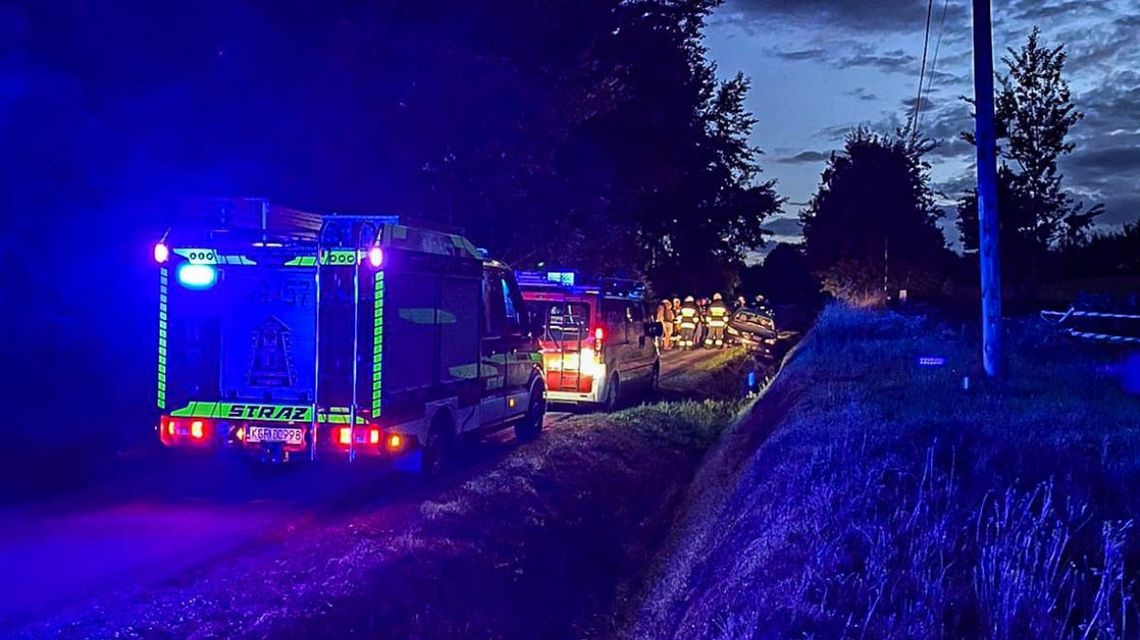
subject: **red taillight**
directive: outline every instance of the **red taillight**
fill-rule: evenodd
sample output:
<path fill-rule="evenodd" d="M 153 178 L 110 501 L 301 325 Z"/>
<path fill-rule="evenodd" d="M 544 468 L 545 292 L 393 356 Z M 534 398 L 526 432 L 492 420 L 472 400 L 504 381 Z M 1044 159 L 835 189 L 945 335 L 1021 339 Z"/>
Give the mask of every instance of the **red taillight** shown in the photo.
<path fill-rule="evenodd" d="M 172 437 L 175 433 L 177 422 L 173 420 L 169 420 L 166 424 L 166 433 Z"/>
<path fill-rule="evenodd" d="M 191 421 L 190 430 L 190 434 L 193 439 L 203 439 L 205 432 L 205 428 L 204 421 L 200 420 Z"/>
<path fill-rule="evenodd" d="M 375 428 L 371 428 L 369 434 L 369 443 L 376 446 L 380 441 L 380 430 Z"/>
<path fill-rule="evenodd" d="M 338 440 L 340 444 L 346 446 L 351 445 L 352 433 L 352 427 L 343 427 L 339 429 Z"/>

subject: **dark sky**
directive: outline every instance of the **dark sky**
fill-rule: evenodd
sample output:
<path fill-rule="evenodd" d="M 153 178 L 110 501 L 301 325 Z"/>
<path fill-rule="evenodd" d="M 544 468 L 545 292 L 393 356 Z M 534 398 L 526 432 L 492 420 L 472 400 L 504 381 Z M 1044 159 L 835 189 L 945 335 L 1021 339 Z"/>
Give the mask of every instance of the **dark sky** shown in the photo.
<path fill-rule="evenodd" d="M 861 123 L 892 131 L 907 115 L 916 97 L 927 2 L 919 0 L 729 0 L 713 15 L 706 32 L 707 44 L 723 76 L 743 70 L 754 82 L 749 104 L 760 120 L 753 139 L 766 153 L 762 161 L 767 176 L 779 179 L 779 189 L 794 202 L 805 202 L 814 191 L 828 153 L 840 145 L 845 131 Z M 1078 148 L 1062 164 L 1070 189 L 1084 201 L 1106 203 L 1102 224 L 1117 225 L 1140 217 L 1140 0 L 994 0 L 995 47 L 1020 46 L 1034 24 L 1041 27 L 1046 44 L 1065 44 L 1070 55 L 1066 70 L 1077 106 L 1088 116 L 1071 131 Z M 973 181 L 972 148 L 956 138 L 958 132 L 971 126 L 968 109 L 958 96 L 972 95 L 971 24 L 970 3 L 964 0 L 935 0 L 929 57 L 939 48 L 929 109 L 924 112 L 922 132 L 945 142 L 931 157 L 934 181 L 952 199 Z M 793 219 L 770 224 L 778 234 L 799 234 Z M 787 217 L 793 217 L 800 207 L 788 206 Z"/>

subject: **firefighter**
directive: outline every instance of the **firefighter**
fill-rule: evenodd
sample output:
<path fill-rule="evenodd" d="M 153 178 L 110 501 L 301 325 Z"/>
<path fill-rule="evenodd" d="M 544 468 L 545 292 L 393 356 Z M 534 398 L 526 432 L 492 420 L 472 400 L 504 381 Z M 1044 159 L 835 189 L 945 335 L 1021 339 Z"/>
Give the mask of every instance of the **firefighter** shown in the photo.
<path fill-rule="evenodd" d="M 696 298 L 696 327 L 694 333 L 694 347 L 703 347 L 705 336 L 707 332 L 705 298 Z"/>
<path fill-rule="evenodd" d="M 729 311 L 723 300 L 721 293 L 715 293 L 707 311 L 709 330 L 709 335 L 708 342 L 710 346 L 717 348 L 723 348 L 724 344 L 724 335 L 728 320 Z"/>
<path fill-rule="evenodd" d="M 658 306 L 656 318 L 657 322 L 661 323 L 663 328 L 663 334 L 660 340 L 660 345 L 662 350 L 667 351 L 671 350 L 674 325 L 674 313 L 671 300 L 663 299 Z"/>
<path fill-rule="evenodd" d="M 758 294 L 755 298 L 755 303 L 754 301 L 755 309 L 759 312 L 771 316 L 772 311 L 764 295 Z"/>
<path fill-rule="evenodd" d="M 672 301 L 672 308 L 674 316 L 674 322 L 673 335 L 675 343 L 679 346 L 683 348 L 683 345 L 680 344 L 682 334 L 681 327 L 681 311 L 682 305 L 680 297 L 674 297 Z"/>
<path fill-rule="evenodd" d="M 681 334 L 680 347 L 692 349 L 695 345 L 694 339 L 697 326 L 697 306 L 693 296 L 688 295 L 680 307 L 680 322 Z"/>

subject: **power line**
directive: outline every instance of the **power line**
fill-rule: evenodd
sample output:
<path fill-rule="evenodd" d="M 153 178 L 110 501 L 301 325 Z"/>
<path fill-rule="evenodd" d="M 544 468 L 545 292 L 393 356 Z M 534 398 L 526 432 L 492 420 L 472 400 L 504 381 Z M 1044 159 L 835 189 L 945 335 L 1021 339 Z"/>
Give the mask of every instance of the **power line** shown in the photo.
<path fill-rule="evenodd" d="M 925 96 L 928 103 L 932 92 L 932 88 L 936 80 L 935 73 L 939 57 L 942 39 L 945 31 L 945 26 L 948 10 L 949 0 L 944 0 L 943 8 L 939 26 L 939 31 L 933 58 L 929 71 Z M 922 124 L 921 113 L 916 128 L 916 135 Z"/>
<path fill-rule="evenodd" d="M 910 128 L 912 139 L 917 135 L 917 127 L 919 112 L 921 105 L 927 58 L 931 23 L 933 8 L 933 0 L 928 0 L 928 8 L 926 17 L 923 52 L 920 69 L 920 75 L 914 110 L 912 115 Z"/>

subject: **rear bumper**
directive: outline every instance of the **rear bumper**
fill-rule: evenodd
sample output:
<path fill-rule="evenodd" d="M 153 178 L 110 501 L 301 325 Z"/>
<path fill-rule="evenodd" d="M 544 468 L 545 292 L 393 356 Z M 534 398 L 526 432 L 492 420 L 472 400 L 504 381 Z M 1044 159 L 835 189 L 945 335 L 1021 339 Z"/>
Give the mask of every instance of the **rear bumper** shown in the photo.
<path fill-rule="evenodd" d="M 172 449 L 211 451 L 233 455 L 240 455 L 268 462 L 284 462 L 309 459 L 312 439 L 312 425 L 283 425 L 279 423 L 233 423 L 225 421 L 163 417 L 159 419 L 156 429 L 163 445 Z M 375 426 L 358 425 L 354 430 L 345 425 L 319 425 L 317 429 L 316 459 L 321 460 L 349 460 L 355 458 L 391 458 L 416 448 L 417 444 L 414 438 L 395 431 L 387 431 Z M 249 430 L 260 427 L 297 430 L 301 432 L 299 442 L 294 438 L 286 442 L 250 442 L 246 436 Z"/>
<path fill-rule="evenodd" d="M 592 376 L 566 375 L 559 371 L 548 371 L 546 375 L 547 391 L 547 401 L 556 404 L 594 404 L 601 403 L 604 398 L 606 374 L 607 368 L 603 363 L 593 366 Z"/>

